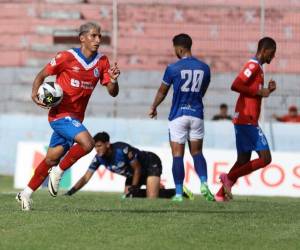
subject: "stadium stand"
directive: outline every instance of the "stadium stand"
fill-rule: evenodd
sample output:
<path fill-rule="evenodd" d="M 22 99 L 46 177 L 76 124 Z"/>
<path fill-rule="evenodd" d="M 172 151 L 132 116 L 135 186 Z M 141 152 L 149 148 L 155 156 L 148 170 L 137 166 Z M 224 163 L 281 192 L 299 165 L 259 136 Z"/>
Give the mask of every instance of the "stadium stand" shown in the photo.
<path fill-rule="evenodd" d="M 178 0 L 154 1 L 138 0 L 117 0 L 117 48 L 113 48 L 113 1 L 105 0 L 30 0 L 11 1 L 1 0 L 0 5 L 0 51 L 2 58 L 0 62 L 0 71 L 1 77 L 0 84 L 5 97 L 1 99 L 1 112 L 18 112 L 43 113 L 31 103 L 30 96 L 31 85 L 34 75 L 56 52 L 76 45 L 76 28 L 88 20 L 100 22 L 106 40 L 101 50 L 113 60 L 113 51 L 116 50 L 117 60 L 122 71 L 120 96 L 116 100 L 107 99 L 102 90 L 96 91 L 91 104 L 87 111 L 89 115 L 103 115 L 111 117 L 145 117 L 152 99 L 161 80 L 163 70 L 167 64 L 176 60 L 173 54 L 171 38 L 179 32 L 189 33 L 194 39 L 193 53 L 206 61 L 211 65 L 213 76 L 212 83 L 206 98 L 207 105 L 206 114 L 209 119 L 216 112 L 220 103 L 225 102 L 229 105 L 229 110 L 232 114 L 235 96 L 229 89 L 234 76 L 247 59 L 255 52 L 257 40 L 261 37 L 260 22 L 260 1 L 243 1 L 233 0 L 227 1 L 213 0 L 201 3 L 196 0 L 190 0 L 188 6 Z M 274 37 L 278 43 L 278 52 L 273 64 L 267 67 L 267 80 L 270 74 L 279 82 L 278 92 L 265 105 L 267 120 L 274 111 L 284 112 L 291 103 L 300 107 L 298 82 L 297 77 L 300 66 L 300 34 L 299 30 L 300 8 L 300 1 L 293 1 L 294 8 L 290 8 L 291 1 L 272 0 L 266 4 L 264 34 Z M 162 118 L 167 116 L 170 97 L 161 108 Z M 100 105 L 106 105 L 105 111 L 101 110 Z"/>

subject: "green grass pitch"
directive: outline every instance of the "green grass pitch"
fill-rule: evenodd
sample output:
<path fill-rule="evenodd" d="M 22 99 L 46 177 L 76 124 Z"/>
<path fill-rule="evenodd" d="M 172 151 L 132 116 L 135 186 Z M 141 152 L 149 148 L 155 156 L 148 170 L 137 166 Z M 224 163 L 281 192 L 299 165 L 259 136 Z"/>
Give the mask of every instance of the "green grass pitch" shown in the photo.
<path fill-rule="evenodd" d="M 128 249 L 135 250 L 150 249 L 162 250 L 225 249 L 300 249 L 300 199 L 293 198 L 265 197 L 236 197 L 233 202 L 223 204 L 206 202 L 198 195 L 194 201 L 187 200 L 182 203 L 173 203 L 167 199 L 151 200 L 143 199 L 121 200 L 119 194 L 112 193 L 80 192 L 71 197 L 60 196 L 52 199 L 46 190 L 40 190 L 33 195 L 34 210 L 29 212 L 22 212 L 19 205 L 15 200 L 15 191 L 11 189 L 12 182 L 11 178 L 0 177 L 0 249 L 6 250 L 19 249 L 37 250 L 50 249 L 61 250 L 110 249 Z"/>

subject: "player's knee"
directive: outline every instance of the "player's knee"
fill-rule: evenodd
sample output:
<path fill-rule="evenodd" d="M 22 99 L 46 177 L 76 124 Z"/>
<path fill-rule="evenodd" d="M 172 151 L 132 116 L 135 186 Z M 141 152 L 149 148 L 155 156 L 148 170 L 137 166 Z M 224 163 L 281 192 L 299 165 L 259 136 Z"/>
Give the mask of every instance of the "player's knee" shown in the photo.
<path fill-rule="evenodd" d="M 51 167 L 57 165 L 59 163 L 59 159 L 54 159 L 46 157 L 45 161 L 48 166 Z"/>
<path fill-rule="evenodd" d="M 82 146 L 82 147 L 85 151 L 87 153 L 91 152 L 94 147 L 94 142 L 95 141 L 91 140 L 87 142 L 83 145 Z"/>
<path fill-rule="evenodd" d="M 199 155 L 203 155 L 202 152 L 202 150 L 198 150 L 200 149 L 196 150 L 191 150 L 191 155 L 194 156 Z"/>
<path fill-rule="evenodd" d="M 264 161 L 264 167 L 268 165 L 272 162 L 272 158 L 270 154 L 268 155 L 267 155 L 263 157 L 262 156 L 262 160 Z"/>
<path fill-rule="evenodd" d="M 147 198 L 157 198 L 159 195 L 160 182 L 160 178 L 155 176 L 150 176 L 149 178 L 148 176 L 147 185 Z"/>
<path fill-rule="evenodd" d="M 153 199 L 158 197 L 158 191 L 149 191 L 151 192 L 147 192 L 147 198 L 152 199 Z"/>
<path fill-rule="evenodd" d="M 265 159 L 265 162 L 266 166 L 270 164 L 272 162 L 272 158 L 271 155 L 269 156 Z"/>

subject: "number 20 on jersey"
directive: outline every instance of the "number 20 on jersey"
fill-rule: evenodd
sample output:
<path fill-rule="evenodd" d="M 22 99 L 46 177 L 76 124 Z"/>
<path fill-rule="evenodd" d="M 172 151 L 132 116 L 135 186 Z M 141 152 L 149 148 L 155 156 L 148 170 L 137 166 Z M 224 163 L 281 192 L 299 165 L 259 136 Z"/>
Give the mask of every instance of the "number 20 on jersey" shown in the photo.
<path fill-rule="evenodd" d="M 184 83 L 181 87 L 181 91 L 184 92 L 199 92 L 201 88 L 202 83 L 204 74 L 204 71 L 200 70 L 181 70 L 181 79 L 186 81 Z"/>

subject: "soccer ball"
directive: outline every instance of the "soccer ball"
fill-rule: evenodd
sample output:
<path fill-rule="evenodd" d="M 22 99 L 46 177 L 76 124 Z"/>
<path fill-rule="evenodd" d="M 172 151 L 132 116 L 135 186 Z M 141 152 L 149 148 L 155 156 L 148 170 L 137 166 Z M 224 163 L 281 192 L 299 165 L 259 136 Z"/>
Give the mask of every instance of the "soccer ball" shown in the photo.
<path fill-rule="evenodd" d="M 38 90 L 38 96 L 39 100 L 43 102 L 47 107 L 53 107 L 58 105 L 61 101 L 63 97 L 63 91 L 59 84 L 58 84 L 54 82 L 43 82 L 45 83 L 41 84 Z"/>

